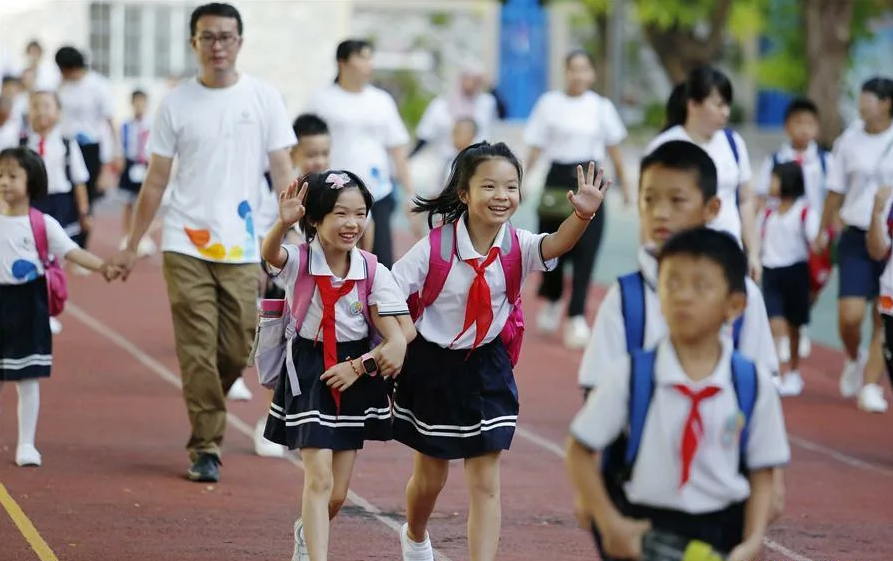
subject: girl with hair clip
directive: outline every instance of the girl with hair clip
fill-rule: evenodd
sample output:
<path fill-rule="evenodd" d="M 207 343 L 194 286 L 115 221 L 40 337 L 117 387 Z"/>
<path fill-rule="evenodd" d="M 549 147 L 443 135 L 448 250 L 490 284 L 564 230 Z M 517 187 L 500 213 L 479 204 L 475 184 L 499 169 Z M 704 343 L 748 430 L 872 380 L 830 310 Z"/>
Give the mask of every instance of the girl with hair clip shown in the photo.
<path fill-rule="evenodd" d="M 675 87 L 667 103 L 667 123 L 665 129 L 646 147 L 645 154 L 650 153 L 659 146 L 671 140 L 686 140 L 699 145 L 711 156 L 717 168 L 718 182 L 718 195 L 722 203 L 719 214 L 709 226 L 730 233 L 747 251 L 750 275 L 758 281 L 760 277 L 760 253 L 756 203 L 751 185 L 752 173 L 748 151 L 743 138 L 727 126 L 729 121 L 733 96 L 732 84 L 728 77 L 716 68 L 704 66 L 692 70 L 684 83 Z"/>
<path fill-rule="evenodd" d="M 394 404 L 394 438 L 416 451 L 413 472 L 406 489 L 407 521 L 400 533 L 404 561 L 433 561 L 433 549 L 426 529 L 438 497 L 447 480 L 450 460 L 464 459 L 470 500 L 468 544 L 471 560 L 492 561 L 496 555 L 501 523 L 499 464 L 502 451 L 510 447 L 519 411 L 518 394 L 512 370 L 520 348 L 520 289 L 524 278 L 532 272 L 553 270 L 559 257 L 574 247 L 602 205 L 609 182 L 603 181 L 603 172 L 595 173 L 595 163 L 590 163 L 586 175 L 582 166 L 577 166 L 577 189 L 565 192 L 573 210 L 554 234 L 537 234 L 515 228 L 508 222 L 520 205 L 522 169 L 518 159 L 503 142 L 492 145 L 486 142 L 470 145 L 456 157 L 448 183 L 442 193 L 434 199 L 416 198 L 415 212 L 429 214 L 429 226 L 438 214 L 443 221 L 394 265 L 394 275 L 416 321 L 418 337 L 409 345 L 403 370 L 396 382 Z"/>
<path fill-rule="evenodd" d="M 305 476 L 302 501 L 302 517 L 295 521 L 293 561 L 326 561 L 328 554 L 330 520 L 336 516 L 345 501 L 358 451 L 367 440 L 388 440 L 392 437 L 389 389 L 385 379 L 400 372 L 408 338 L 415 336 L 405 301 L 388 269 L 358 246 L 373 198 L 361 179 L 351 172 L 331 170 L 318 174 L 308 174 L 288 187 L 280 196 L 279 218 L 263 241 L 263 256 L 269 265 L 278 269 L 286 287 L 286 303 L 295 323 L 296 334 L 288 341 L 286 363 L 276 385 L 265 431 L 267 440 L 300 451 Z M 298 222 L 308 241 L 299 245 L 281 245 L 286 232 Z"/>

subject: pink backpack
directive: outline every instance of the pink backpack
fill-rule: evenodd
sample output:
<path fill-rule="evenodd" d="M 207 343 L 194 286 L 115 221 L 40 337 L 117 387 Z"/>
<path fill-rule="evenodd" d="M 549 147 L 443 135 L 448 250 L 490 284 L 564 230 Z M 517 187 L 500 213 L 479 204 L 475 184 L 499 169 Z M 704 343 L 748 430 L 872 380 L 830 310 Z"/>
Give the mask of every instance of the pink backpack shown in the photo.
<path fill-rule="evenodd" d="M 316 287 L 314 278 L 309 273 L 309 245 L 303 242 L 298 248 L 298 273 L 294 289 L 294 298 L 291 308 L 286 307 L 286 299 L 265 299 L 261 301 L 261 310 L 256 335 L 249 362 L 257 368 L 260 384 L 269 389 L 275 389 L 284 366 L 289 377 L 293 395 L 297 397 L 301 393 L 294 364 L 292 360 L 291 343 L 296 336 L 305 317 Z M 356 288 L 362 303 L 363 312 L 369 329 L 369 337 L 374 347 L 380 339 L 375 331 L 368 305 L 368 301 L 374 281 L 377 264 L 376 256 L 360 249 L 367 271 L 366 279 L 356 281 Z"/>
<path fill-rule="evenodd" d="M 521 298 L 522 271 L 520 242 L 515 228 L 508 223 L 509 235 L 503 236 L 499 257 L 506 278 L 506 297 L 512 304 L 512 309 L 500 336 L 513 365 L 517 365 L 520 355 L 524 329 L 524 321 Z M 430 254 L 427 275 L 422 289 L 417 293 L 410 295 L 408 302 L 410 313 L 414 321 L 420 317 L 425 308 L 433 304 L 441 292 L 451 269 L 456 249 L 455 223 L 449 223 L 433 229 L 429 234 Z"/>
<path fill-rule="evenodd" d="M 48 290 L 48 301 L 49 315 L 53 317 L 58 316 L 63 310 L 68 297 L 67 282 L 65 275 L 56 258 L 49 255 L 47 234 L 44 214 L 35 208 L 29 208 L 29 215 L 30 222 L 39 258 L 43 267 Z"/>

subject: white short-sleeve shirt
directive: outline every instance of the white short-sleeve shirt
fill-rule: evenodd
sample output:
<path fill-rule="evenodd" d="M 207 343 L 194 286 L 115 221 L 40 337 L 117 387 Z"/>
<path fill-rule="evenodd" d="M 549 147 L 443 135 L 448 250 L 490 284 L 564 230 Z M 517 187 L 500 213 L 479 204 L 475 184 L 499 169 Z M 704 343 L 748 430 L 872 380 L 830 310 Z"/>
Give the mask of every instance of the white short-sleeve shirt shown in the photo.
<path fill-rule="evenodd" d="M 114 101 L 111 95 L 111 89 L 107 78 L 92 70 L 88 70 L 81 78 L 75 81 L 62 81 L 58 88 L 58 94 L 62 109 L 62 130 L 65 136 L 78 139 L 79 143 L 99 143 L 103 142 L 104 128 L 109 120 L 114 118 Z"/>
<path fill-rule="evenodd" d="M 417 331 L 423 338 L 444 348 L 470 349 L 473 345 L 476 335 L 474 325 L 452 344 L 464 324 L 466 305 L 470 288 L 475 275 L 472 267 L 463 261 L 467 259 L 484 259 L 475 249 L 469 237 L 465 221 L 467 214 L 456 222 L 456 253 L 452 257 L 452 265 L 442 290 L 434 302 L 422 314 L 416 323 Z M 430 240 L 426 237 L 414 245 L 393 267 L 394 277 L 405 299 L 421 290 L 427 275 L 430 253 Z M 510 314 L 512 305 L 506 297 L 506 282 L 500 259 L 496 259 L 485 269 L 484 277 L 490 289 L 493 314 L 493 321 L 481 344 L 489 343 L 499 335 Z M 549 234 L 535 234 L 522 229 L 517 229 L 522 259 L 522 280 L 532 272 L 553 270 L 557 263 L 557 258 L 544 262 L 541 251 L 542 240 Z M 503 236 L 510 234 L 505 223 L 500 229 L 491 247 L 501 247 Z"/>
<path fill-rule="evenodd" d="M 44 274 L 44 269 L 38 254 L 29 216 L 8 216 L 0 214 L 0 285 L 24 284 L 38 278 Z M 78 249 L 78 245 L 67 236 L 58 221 L 51 216 L 44 214 L 48 243 L 48 253 L 61 261 L 73 250 Z"/>
<path fill-rule="evenodd" d="M 709 226 L 712 228 L 730 233 L 741 243 L 741 222 L 737 204 L 737 195 L 739 186 L 752 180 L 751 162 L 745 142 L 737 132 L 732 133 L 737 150 L 738 156 L 737 164 L 729 138 L 724 130 L 718 130 L 706 144 L 699 144 L 712 158 L 717 169 L 718 193 L 721 203 L 719 215 Z M 645 153 L 649 154 L 662 144 L 674 140 L 683 140 L 694 142 L 683 126 L 679 125 L 670 128 L 653 139 L 646 148 Z"/>
<path fill-rule="evenodd" d="M 445 160 L 451 160 L 457 155 L 452 139 L 452 134 L 456 120 L 450 112 L 449 103 L 447 96 L 438 96 L 429 104 L 417 126 L 415 132 L 417 138 L 433 144 L 436 148 L 441 158 Z M 494 121 L 498 119 L 497 104 L 495 98 L 491 93 L 482 92 L 474 98 L 474 113 L 473 118 L 477 127 L 477 135 L 474 142 L 490 139 L 490 130 Z"/>
<path fill-rule="evenodd" d="M 627 355 L 627 342 L 619 282 L 614 282 L 599 306 L 591 337 L 585 349 L 579 369 L 578 381 L 583 388 L 602 387 L 610 373 L 603 367 L 607 363 Z M 760 364 L 769 372 L 777 373 L 779 369 L 777 352 L 771 333 L 764 300 L 758 286 L 748 277 L 746 281 L 747 303 L 739 337 L 739 353 Z M 658 269 L 657 260 L 647 248 L 640 248 L 638 258 L 645 285 L 645 307 L 644 348 L 651 349 L 668 334 L 667 324 L 662 314 L 660 303 L 656 290 Z M 725 339 L 732 341 L 732 325 L 728 324 L 722 332 Z"/>
<path fill-rule="evenodd" d="M 335 304 L 336 336 L 339 342 L 362 340 L 368 336 L 368 329 L 357 285 Z M 377 306 L 379 316 L 392 316 L 409 314 L 407 304 L 387 267 L 379 263 L 376 267 L 375 276 L 367 304 L 371 306 Z M 309 245 L 308 274 L 312 276 L 331 276 L 332 287 L 339 288 L 346 281 L 352 280 L 357 281 L 367 278 L 366 263 L 359 250 L 354 247 L 350 253 L 350 262 L 347 275 L 342 280 L 333 274 L 326 260 L 324 252 L 318 240 L 314 239 Z M 306 339 L 323 341 L 323 335 L 320 327 L 323 311 L 318 288 L 314 288 L 309 307 L 299 330 L 299 336 Z M 298 246 L 286 245 L 287 258 L 280 275 L 286 287 L 286 299 L 290 307 L 294 301 L 294 292 L 298 276 L 299 259 Z"/>
<path fill-rule="evenodd" d="M 331 135 L 330 168 L 343 169 L 356 173 L 365 183 L 376 201 L 385 197 L 393 191 L 393 183 L 391 178 L 389 149 L 405 146 L 409 143 L 410 137 L 400 115 L 395 101 L 386 91 L 369 85 L 359 92 L 350 92 L 335 84 L 331 84 L 311 94 L 306 111 L 320 116 L 327 124 Z"/>
<path fill-rule="evenodd" d="M 576 163 L 588 161 L 604 162 L 606 155 L 606 148 L 620 144 L 627 137 L 627 130 L 612 102 L 592 91 L 587 91 L 578 96 L 569 96 L 565 91 L 549 91 L 538 100 L 527 123 L 524 134 L 524 140 L 527 145 L 542 149 L 548 161 L 558 163 Z"/>
<path fill-rule="evenodd" d="M 150 153 L 169 158 L 178 157 L 169 205 L 164 216 L 162 251 L 171 251 L 214 262 L 233 263 L 257 263 L 260 259 L 255 215 L 261 179 L 267 166 L 269 153 L 295 145 L 297 141 L 288 119 L 282 97 L 274 88 L 248 75 L 241 74 L 237 83 L 227 88 L 213 89 L 204 87 L 194 78 L 180 83 L 163 98 L 156 114 L 150 136 Z"/>
<path fill-rule="evenodd" d="M 763 237 L 761 246 L 762 260 L 762 265 L 767 268 L 776 268 L 785 267 L 808 261 L 810 252 L 810 245 L 817 236 L 821 220 L 821 215 L 810 208 L 805 196 L 794 203 L 784 214 L 775 209 L 768 209 L 762 216 L 759 227 Z"/>
<path fill-rule="evenodd" d="M 803 170 L 805 192 L 809 206 L 821 216 L 825 199 L 827 178 L 835 162 L 832 153 L 821 150 L 815 142 L 811 142 L 804 152 L 799 153 L 786 141 L 775 153 L 765 158 L 762 164 L 758 180 L 754 186 L 754 192 L 759 195 L 768 197 L 770 188 L 771 176 L 773 165 L 795 161 L 799 155 L 802 161 L 801 165 Z"/>
<path fill-rule="evenodd" d="M 714 372 L 707 378 L 698 382 L 691 380 L 681 366 L 671 343 L 666 339 L 659 343 L 654 367 L 655 389 L 645 423 L 637 459 L 629 481 L 625 485 L 626 496 L 632 503 L 696 514 L 719 511 L 750 496 L 749 480 L 739 472 L 740 452 L 741 415 L 731 375 L 731 342 L 723 339 L 723 352 Z M 603 451 L 626 429 L 629 419 L 630 359 L 621 357 L 601 367 L 608 373 L 605 384 L 592 394 L 571 424 L 570 432 L 578 442 L 592 450 Z M 780 399 L 768 372 L 757 366 L 757 396 L 749 427 L 749 435 L 744 462 L 750 470 L 774 468 L 789 463 L 790 453 Z M 674 384 L 681 384 L 696 392 L 709 386 L 720 387 L 720 394 L 701 402 L 699 409 L 703 422 L 703 433 L 691 466 L 689 482 L 680 489 L 681 471 L 681 442 L 687 417 L 691 408 L 691 400 L 676 389 Z"/>
<path fill-rule="evenodd" d="M 864 124 L 857 123 L 847 129 L 835 143 L 834 150 L 835 165 L 828 177 L 827 189 L 845 196 L 840 211 L 840 217 L 845 225 L 867 230 L 870 224 L 871 213 L 875 194 L 880 186 L 893 184 L 893 126 L 879 134 L 870 134 L 865 131 Z"/>
<path fill-rule="evenodd" d="M 68 139 L 69 153 L 66 162 L 66 150 L 62 135 L 59 127 L 55 127 L 44 139 L 43 158 L 48 180 L 48 194 L 62 194 L 71 192 L 74 184 L 86 184 L 90 178 L 82 153 L 75 139 Z M 39 153 L 41 137 L 32 131 L 28 133 L 26 146 L 32 150 Z M 71 182 L 66 174 L 66 163 L 70 172 Z"/>

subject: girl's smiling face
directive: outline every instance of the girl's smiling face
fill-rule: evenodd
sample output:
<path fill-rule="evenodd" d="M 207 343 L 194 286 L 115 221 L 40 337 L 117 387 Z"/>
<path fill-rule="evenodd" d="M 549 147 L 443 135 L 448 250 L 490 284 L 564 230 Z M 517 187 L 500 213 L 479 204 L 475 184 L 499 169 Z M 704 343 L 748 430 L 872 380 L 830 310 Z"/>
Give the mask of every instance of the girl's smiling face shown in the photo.
<path fill-rule="evenodd" d="M 340 194 L 331 212 L 325 215 L 320 223 L 316 225 L 318 237 L 322 245 L 326 248 L 347 252 L 355 247 L 363 233 L 365 227 L 368 210 L 364 197 L 357 188 L 345 187 Z"/>
<path fill-rule="evenodd" d="M 517 209 L 520 203 L 520 178 L 517 170 L 511 162 L 503 158 L 490 158 L 479 163 L 469 181 L 468 190 L 460 193 L 460 200 L 467 205 L 469 219 L 484 225 L 500 225 L 508 221 Z"/>
<path fill-rule="evenodd" d="M 20 204 L 28 199 L 27 192 L 27 173 L 20 165 L 18 161 L 12 158 L 4 158 L 0 163 L 0 197 L 7 205 L 12 206 Z"/>

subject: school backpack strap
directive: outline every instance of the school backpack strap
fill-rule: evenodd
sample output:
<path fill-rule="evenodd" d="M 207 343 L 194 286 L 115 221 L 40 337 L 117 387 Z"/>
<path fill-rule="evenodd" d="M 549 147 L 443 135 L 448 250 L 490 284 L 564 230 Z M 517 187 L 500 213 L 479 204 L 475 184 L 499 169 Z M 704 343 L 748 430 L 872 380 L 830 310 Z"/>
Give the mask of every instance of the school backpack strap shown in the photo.
<path fill-rule="evenodd" d="M 64 158 L 65 166 L 65 177 L 74 189 L 75 184 L 72 179 L 71 170 L 71 139 L 64 137 L 63 136 L 62 141 L 64 146 L 65 154 Z"/>
<path fill-rule="evenodd" d="M 643 274 L 640 270 L 618 278 L 621 300 L 621 309 L 623 317 L 626 339 L 627 352 L 632 353 L 644 346 L 646 313 L 645 304 L 645 284 Z"/>
<path fill-rule="evenodd" d="M 285 365 L 293 396 L 298 396 L 301 392 L 296 370 L 293 359 L 293 342 L 299 331 L 308 310 L 313 295 L 315 291 L 315 282 L 309 271 L 309 244 L 303 243 L 298 246 L 298 261 L 297 276 L 293 292 L 293 300 L 290 312 L 291 317 L 285 328 L 286 350 Z"/>
<path fill-rule="evenodd" d="M 730 128 L 725 128 L 724 133 L 727 139 L 731 149 L 733 156 L 735 160 L 736 164 L 740 163 L 740 157 L 737 144 L 735 138 L 734 131 Z"/>
<path fill-rule="evenodd" d="M 818 148 L 817 151 L 822 172 L 823 176 L 827 176 L 827 151 L 821 148 Z"/>
<path fill-rule="evenodd" d="M 740 461 L 739 468 L 742 473 L 747 473 L 746 455 L 749 439 L 750 424 L 754 411 L 758 393 L 758 378 L 755 363 L 735 351 L 731 358 L 731 369 L 732 379 L 741 413 L 744 418 L 739 440 L 740 450 Z"/>
<path fill-rule="evenodd" d="M 424 309 L 432 304 L 441 292 L 444 286 L 452 265 L 452 258 L 455 251 L 456 240 L 455 231 L 456 227 L 454 223 L 447 223 L 431 230 L 428 235 L 429 249 L 428 270 L 426 274 L 422 289 L 416 294 L 410 295 L 408 302 L 411 315 L 414 321 L 420 317 Z"/>
<path fill-rule="evenodd" d="M 631 475 L 631 471 L 636 459 L 644 430 L 647 415 L 654 391 L 654 370 L 656 358 L 656 349 L 645 350 L 640 349 L 630 353 L 630 373 L 629 396 L 628 431 L 624 461 L 626 469 L 630 470 L 627 476 Z"/>
<path fill-rule="evenodd" d="M 371 295 L 378 263 L 377 256 L 363 250 L 359 250 L 365 264 L 366 276 L 357 282 L 357 291 L 362 305 L 363 313 L 369 329 L 369 336 L 370 340 L 375 340 L 377 336 L 368 303 Z"/>
<path fill-rule="evenodd" d="M 506 291 L 507 299 L 513 304 L 517 304 L 520 298 L 522 281 L 522 258 L 519 239 L 517 231 L 511 224 L 507 224 L 508 234 L 503 236 L 500 253 L 500 258 L 506 282 Z"/>
<path fill-rule="evenodd" d="M 64 272 L 60 266 L 58 261 L 49 254 L 49 243 L 44 213 L 32 207 L 29 210 L 29 220 L 33 235 L 38 256 L 44 270 L 44 276 L 46 280 L 48 295 L 48 311 L 51 318 L 60 314 L 63 310 L 68 297 L 67 282 Z"/>
<path fill-rule="evenodd" d="M 49 261 L 48 239 L 44 214 L 31 206 L 29 209 L 29 219 L 34 237 L 35 245 L 41 263 L 45 269 L 49 265 Z"/>

